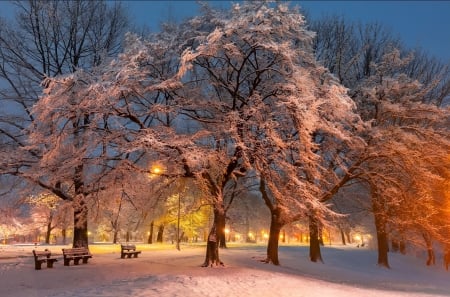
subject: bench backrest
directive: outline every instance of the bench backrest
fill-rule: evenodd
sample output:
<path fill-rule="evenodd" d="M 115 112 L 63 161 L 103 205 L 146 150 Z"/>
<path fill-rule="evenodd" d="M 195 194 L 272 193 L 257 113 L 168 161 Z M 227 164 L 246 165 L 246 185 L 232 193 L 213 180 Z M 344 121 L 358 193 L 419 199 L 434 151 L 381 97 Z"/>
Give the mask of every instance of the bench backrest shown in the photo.
<path fill-rule="evenodd" d="M 33 254 L 35 258 L 41 257 L 45 257 L 49 258 L 51 256 L 51 252 L 47 250 L 45 251 L 39 251 L 33 250 Z"/>
<path fill-rule="evenodd" d="M 62 249 L 63 253 L 63 255 L 81 255 L 90 254 L 89 249 L 84 247 L 80 247 L 82 248 L 68 248 Z"/>
<path fill-rule="evenodd" d="M 121 245 L 121 249 L 124 250 L 135 250 L 136 248 L 136 246 L 134 245 Z"/>

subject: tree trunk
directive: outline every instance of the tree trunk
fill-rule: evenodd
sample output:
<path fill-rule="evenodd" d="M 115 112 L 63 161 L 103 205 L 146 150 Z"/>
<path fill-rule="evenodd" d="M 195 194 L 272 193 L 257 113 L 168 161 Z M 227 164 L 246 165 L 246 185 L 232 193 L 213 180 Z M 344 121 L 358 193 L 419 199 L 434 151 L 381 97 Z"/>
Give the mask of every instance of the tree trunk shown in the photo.
<path fill-rule="evenodd" d="M 402 240 L 404 239 L 400 240 L 399 249 L 401 254 L 405 255 L 406 253 L 406 244 L 404 240 Z"/>
<path fill-rule="evenodd" d="M 219 242 L 219 247 L 222 248 L 227 248 L 226 243 L 226 237 L 225 230 L 226 222 L 226 218 L 225 214 L 223 215 L 219 215 L 216 222 L 217 224 L 217 231 Z"/>
<path fill-rule="evenodd" d="M 379 201 L 378 197 L 372 197 L 373 201 L 372 202 L 373 211 L 374 215 L 376 231 L 378 251 L 378 265 L 383 267 L 390 268 L 388 261 L 388 257 L 389 245 L 386 227 L 386 219 L 385 214 L 383 210 L 383 205 L 381 201 Z"/>
<path fill-rule="evenodd" d="M 219 254 L 219 243 L 220 233 L 225 233 L 224 230 L 225 214 L 224 210 L 223 205 L 218 205 L 218 207 L 216 203 L 214 211 L 214 222 L 212 227 L 208 236 L 206 253 L 205 262 L 200 266 L 205 267 L 212 266 L 215 264 L 216 266 L 220 265 L 222 266 L 224 265 L 222 261 L 220 261 Z M 223 226 L 219 227 L 218 226 L 223 223 Z"/>
<path fill-rule="evenodd" d="M 73 243 L 73 247 L 88 247 L 88 227 L 87 218 L 88 210 L 84 202 L 82 200 L 78 205 L 74 205 L 74 230 Z"/>
<path fill-rule="evenodd" d="M 153 233 L 154 225 L 154 221 L 151 221 L 149 234 L 147 242 L 148 244 L 152 244 L 153 242 Z"/>
<path fill-rule="evenodd" d="M 322 259 L 320 247 L 319 232 L 319 225 L 316 218 L 312 215 L 310 217 L 309 215 L 309 220 L 310 242 L 310 260 L 313 262 L 317 262 L 319 261 L 323 263 L 323 259 Z"/>
<path fill-rule="evenodd" d="M 116 244 L 118 241 L 118 235 L 119 231 L 118 229 L 114 229 L 113 232 L 113 244 Z"/>
<path fill-rule="evenodd" d="M 282 211 L 278 208 L 276 208 L 272 211 L 271 219 L 269 235 L 267 250 L 267 258 L 263 261 L 267 263 L 272 263 L 275 265 L 280 265 L 278 255 L 279 238 L 281 229 L 283 226 L 283 222 L 282 224 L 280 216 Z"/>
<path fill-rule="evenodd" d="M 62 230 L 62 234 L 63 242 L 64 246 L 66 244 L 67 236 L 67 232 L 65 228 L 63 229 Z"/>
<path fill-rule="evenodd" d="M 397 252 L 398 252 L 400 248 L 400 244 L 398 240 L 394 238 L 394 239 L 391 240 L 391 246 L 392 252 L 396 253 Z"/>
<path fill-rule="evenodd" d="M 160 224 L 158 228 L 157 238 L 157 242 L 160 243 L 164 242 L 163 241 L 163 239 L 164 225 L 162 224 Z"/>
<path fill-rule="evenodd" d="M 346 245 L 346 240 L 344 231 L 342 227 L 339 228 L 340 231 L 342 243 L 344 245 Z"/>
<path fill-rule="evenodd" d="M 318 232 L 319 244 L 322 246 L 324 246 L 323 235 L 323 227 L 320 223 L 318 227 Z"/>
<path fill-rule="evenodd" d="M 347 242 L 350 244 L 352 243 L 352 239 L 351 236 L 350 231 L 348 231 L 345 233 L 347 238 Z"/>
<path fill-rule="evenodd" d="M 426 264 L 427 266 L 434 265 L 435 265 L 435 254 L 433 249 L 431 237 L 429 234 L 425 233 L 423 233 L 423 237 L 425 241 L 427 249 L 427 256 L 428 256 Z"/>
<path fill-rule="evenodd" d="M 49 222 L 48 222 L 46 230 L 45 242 L 46 244 L 50 244 L 51 233 L 52 229 L 53 229 L 51 225 L 51 221 Z"/>

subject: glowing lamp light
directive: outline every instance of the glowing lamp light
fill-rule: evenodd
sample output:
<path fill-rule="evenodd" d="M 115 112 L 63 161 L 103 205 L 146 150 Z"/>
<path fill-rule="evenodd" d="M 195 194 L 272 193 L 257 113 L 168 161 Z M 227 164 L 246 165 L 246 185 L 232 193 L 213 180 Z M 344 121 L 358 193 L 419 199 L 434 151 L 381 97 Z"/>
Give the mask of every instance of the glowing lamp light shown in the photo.
<path fill-rule="evenodd" d="M 161 175 L 163 172 L 163 167 L 159 165 L 153 165 L 150 170 L 150 172 L 149 177 L 151 178 Z"/>

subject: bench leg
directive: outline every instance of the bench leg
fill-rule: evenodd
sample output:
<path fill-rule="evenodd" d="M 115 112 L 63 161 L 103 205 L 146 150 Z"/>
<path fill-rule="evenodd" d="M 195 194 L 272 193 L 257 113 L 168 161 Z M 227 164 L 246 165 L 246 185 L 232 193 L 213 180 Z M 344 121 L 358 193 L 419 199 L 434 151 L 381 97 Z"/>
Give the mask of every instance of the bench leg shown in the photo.
<path fill-rule="evenodd" d="M 64 266 L 70 266 L 70 259 L 64 259 Z"/>
<path fill-rule="evenodd" d="M 53 268 L 53 263 L 56 261 L 52 260 L 47 260 L 47 268 Z"/>
<path fill-rule="evenodd" d="M 88 263 L 88 259 L 90 258 L 86 257 L 84 258 L 83 259 L 83 263 L 86 264 Z"/>
<path fill-rule="evenodd" d="M 36 261 L 35 262 L 35 270 L 41 270 L 41 266 L 42 262 Z"/>
<path fill-rule="evenodd" d="M 79 262 L 80 258 L 74 258 L 74 265 L 79 265 Z"/>
<path fill-rule="evenodd" d="M 137 258 L 138 257 L 138 253 L 134 253 L 134 258 Z"/>

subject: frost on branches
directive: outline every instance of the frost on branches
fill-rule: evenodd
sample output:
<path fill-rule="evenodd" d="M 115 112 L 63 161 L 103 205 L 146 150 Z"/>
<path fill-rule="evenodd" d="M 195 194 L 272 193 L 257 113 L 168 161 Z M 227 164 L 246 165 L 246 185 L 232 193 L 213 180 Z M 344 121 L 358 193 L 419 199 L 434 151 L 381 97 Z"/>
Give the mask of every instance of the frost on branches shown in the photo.
<path fill-rule="evenodd" d="M 184 111 L 192 118 L 198 119 L 214 138 L 217 149 L 240 155 L 235 168 L 244 168 L 256 171 L 260 184 L 260 192 L 271 213 L 271 222 L 267 261 L 278 265 L 278 241 L 280 230 L 286 224 L 308 216 L 317 223 L 331 212 L 319 199 L 322 189 L 321 181 L 334 174 L 324 166 L 331 158 L 341 158 L 339 154 L 332 153 L 334 145 L 350 146 L 361 142 L 359 138 L 354 138 L 352 133 L 357 130 L 360 124 L 359 118 L 353 111 L 354 105 L 346 92 L 325 69 L 316 64 L 312 55 L 311 44 L 314 34 L 304 29 L 304 18 L 296 11 L 288 10 L 284 4 L 275 7 L 258 2 L 235 6 L 231 17 L 205 37 L 205 42 L 184 52 L 180 69 L 188 88 L 183 89 L 182 100 L 184 106 L 189 105 L 189 110 Z M 217 192 L 215 208 L 216 222 L 220 220 L 223 197 L 223 192 Z M 330 146 L 326 153 L 318 153 L 323 146 Z M 237 161 L 231 159 L 230 165 Z"/>
<path fill-rule="evenodd" d="M 440 222 L 440 207 L 443 193 L 437 190 L 449 175 L 449 164 L 448 153 L 450 146 L 448 130 L 449 112 L 448 108 L 440 108 L 425 102 L 426 95 L 433 86 L 425 87 L 401 71 L 411 62 L 411 57 L 401 58 L 398 50 L 393 50 L 383 56 L 381 63 L 371 65 L 374 74 L 363 81 L 350 93 L 358 106 L 359 115 L 369 124 L 363 135 L 367 144 L 356 160 L 350 172 L 367 186 L 374 216 L 378 246 L 378 264 L 389 268 L 388 257 L 389 236 L 392 236 L 394 245 L 410 243 L 417 245 L 419 241 L 424 240 L 432 263 L 433 258 L 431 238 L 444 244 L 449 245 L 445 235 L 449 232 Z"/>
<path fill-rule="evenodd" d="M 204 14 L 178 26 L 165 26 L 162 32 L 145 41 L 128 33 L 125 51 L 113 60 L 107 61 L 91 71 L 80 70 L 70 75 L 47 79 L 44 97 L 34 107 L 35 123 L 28 148 L 43 156 L 29 173 L 40 179 L 43 187 L 50 184 L 69 200 L 78 202 L 81 213 L 79 219 L 86 229 L 87 206 L 96 203 L 107 204 L 109 198 L 124 206 L 123 197 L 127 196 L 127 205 L 141 205 L 144 216 L 149 215 L 157 204 L 145 200 L 147 196 L 139 193 L 156 189 L 147 185 L 159 183 L 170 188 L 171 182 L 189 179 L 189 187 L 197 187 L 213 209 L 214 220 L 210 231 L 204 266 L 223 264 L 219 256 L 220 241 L 224 239 L 226 215 L 229 205 L 225 205 L 225 197 L 246 177 L 258 185 L 250 194 L 260 196 L 270 211 L 271 217 L 269 242 L 265 261 L 278 265 L 278 241 L 282 227 L 300 219 L 308 220 L 311 240 L 310 255 L 312 261 L 321 261 L 318 235 L 321 228 L 339 215 L 330 209 L 329 200 L 350 180 L 359 178 L 370 186 L 377 228 L 382 235 L 388 223 L 379 213 L 387 204 L 401 216 L 390 199 L 401 193 L 419 194 L 425 181 L 438 176 L 431 162 L 441 160 L 442 152 L 432 152 L 438 148 L 430 146 L 421 150 L 411 150 L 442 136 L 446 128 L 439 124 L 444 111 L 420 103 L 421 90 L 419 85 L 402 75 L 389 75 L 390 61 L 378 66 L 376 74 L 347 95 L 347 90 L 323 67 L 316 63 L 312 50 L 313 33 L 306 30 L 303 15 L 283 3 L 264 2 L 237 3 L 229 14 L 205 8 Z M 121 213 L 106 209 L 115 229 L 120 222 L 119 216 L 128 216 L 124 207 Z M 419 168 L 412 167 L 411 151 L 420 157 Z M 151 166 L 156 163 L 163 164 L 164 170 L 153 171 Z M 448 145 L 441 139 L 439 145 Z"/>

